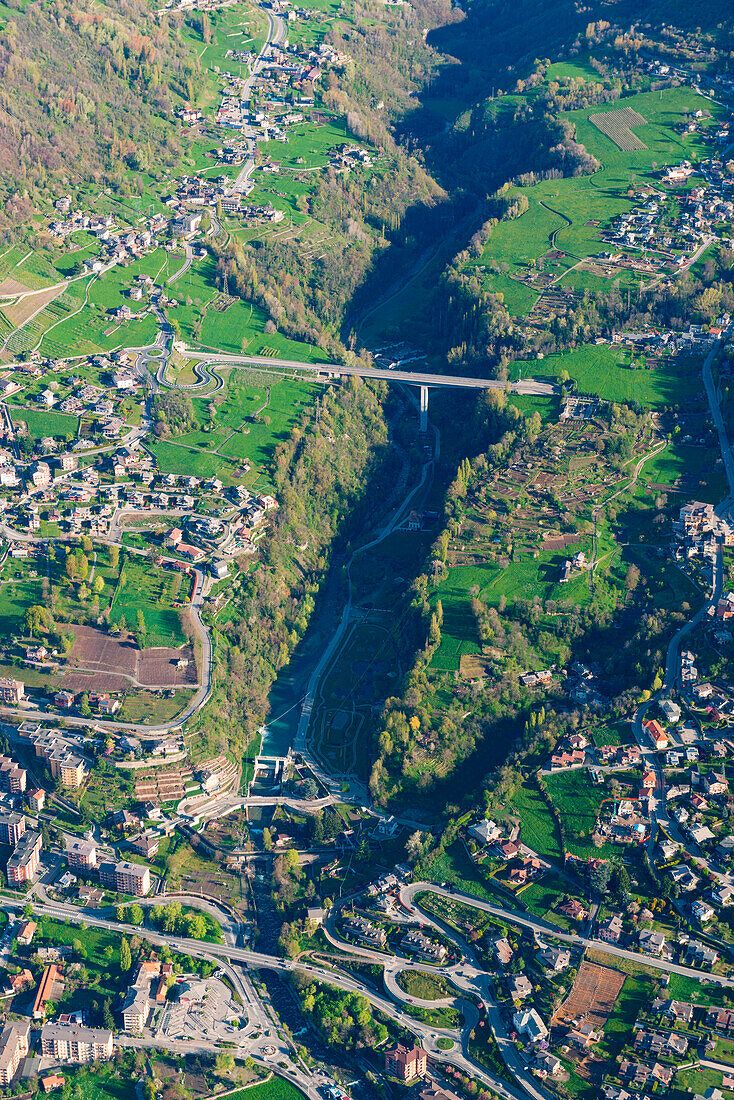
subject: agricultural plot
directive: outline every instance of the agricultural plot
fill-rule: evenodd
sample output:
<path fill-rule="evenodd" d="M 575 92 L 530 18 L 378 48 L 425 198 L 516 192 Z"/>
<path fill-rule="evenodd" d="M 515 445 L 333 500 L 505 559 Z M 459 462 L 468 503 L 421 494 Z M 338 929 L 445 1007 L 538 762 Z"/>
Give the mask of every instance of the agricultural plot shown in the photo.
<path fill-rule="evenodd" d="M 646 119 L 629 107 L 618 109 L 590 115 L 589 120 L 599 131 L 609 137 L 620 150 L 625 151 L 645 150 L 647 146 L 634 134 L 633 129 L 647 124 Z"/>
<path fill-rule="evenodd" d="M 140 650 L 133 642 L 114 637 L 94 627 L 73 626 L 75 641 L 63 676 L 63 686 L 70 691 L 127 691 L 133 686 L 141 685 L 152 688 L 187 688 L 197 683 L 196 663 L 191 645 L 169 647 L 161 646 Z"/>

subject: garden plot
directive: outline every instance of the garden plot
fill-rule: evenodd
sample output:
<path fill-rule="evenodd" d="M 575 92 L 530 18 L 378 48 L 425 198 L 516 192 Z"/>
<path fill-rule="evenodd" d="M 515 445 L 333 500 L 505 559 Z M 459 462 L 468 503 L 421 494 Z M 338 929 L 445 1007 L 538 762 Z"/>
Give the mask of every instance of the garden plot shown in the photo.
<path fill-rule="evenodd" d="M 579 970 L 569 995 L 556 1012 L 552 1019 L 552 1026 L 567 1027 L 579 1018 L 584 1019 L 596 1029 L 602 1029 L 614 1010 L 617 999 L 625 980 L 625 974 L 617 970 L 584 961 Z"/>

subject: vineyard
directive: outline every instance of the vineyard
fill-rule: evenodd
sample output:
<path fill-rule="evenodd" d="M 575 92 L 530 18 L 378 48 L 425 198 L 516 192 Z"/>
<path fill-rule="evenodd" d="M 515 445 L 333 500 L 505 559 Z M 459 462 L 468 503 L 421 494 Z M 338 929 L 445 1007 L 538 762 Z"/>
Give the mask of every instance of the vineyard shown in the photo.
<path fill-rule="evenodd" d="M 635 151 L 644 150 L 648 148 L 632 131 L 632 127 L 639 127 L 647 124 L 646 119 L 630 108 L 623 108 L 607 112 L 590 115 L 589 120 L 601 133 L 610 138 L 621 151 Z"/>

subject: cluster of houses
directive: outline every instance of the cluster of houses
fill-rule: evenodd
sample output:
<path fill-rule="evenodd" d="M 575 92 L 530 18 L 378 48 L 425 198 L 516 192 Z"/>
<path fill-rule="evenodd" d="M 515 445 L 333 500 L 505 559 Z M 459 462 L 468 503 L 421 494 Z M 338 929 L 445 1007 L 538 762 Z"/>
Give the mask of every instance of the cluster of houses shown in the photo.
<path fill-rule="evenodd" d="M 673 524 L 674 543 L 672 549 L 676 560 L 685 560 L 695 557 L 711 557 L 716 554 L 719 544 L 730 546 L 734 545 L 734 529 L 729 522 L 717 515 L 712 504 L 694 501 L 681 507 L 678 518 Z M 718 617 L 723 618 L 734 616 L 734 595 L 727 606 L 725 599 Z"/>
<path fill-rule="evenodd" d="M 59 243 L 76 232 L 84 231 L 95 236 L 99 242 L 100 250 L 97 256 L 84 261 L 84 270 L 89 273 L 99 273 L 112 264 L 126 264 L 147 254 L 159 246 L 162 233 L 167 228 L 167 220 L 159 215 L 149 220 L 145 228 L 124 230 L 116 225 L 112 215 L 99 215 L 78 210 L 70 211 L 70 198 L 64 197 L 56 201 L 55 206 L 60 218 L 51 220 L 47 226 L 48 233 Z"/>

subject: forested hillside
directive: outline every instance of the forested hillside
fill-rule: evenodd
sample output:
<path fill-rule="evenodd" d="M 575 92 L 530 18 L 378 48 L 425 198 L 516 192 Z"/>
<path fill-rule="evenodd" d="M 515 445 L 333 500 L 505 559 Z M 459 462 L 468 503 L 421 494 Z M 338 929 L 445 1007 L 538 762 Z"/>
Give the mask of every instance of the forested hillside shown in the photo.
<path fill-rule="evenodd" d="M 152 15 L 147 5 L 134 0 L 115 5 L 59 3 L 48 5 L 36 3 L 6 11 L 7 20 L 0 30 L 0 197 L 0 229 L 20 226 L 38 200 L 88 179 L 118 191 L 139 189 L 138 173 L 178 164 L 182 150 L 172 109 L 186 97 L 196 77 L 197 59 L 179 36 L 180 20 Z"/>

